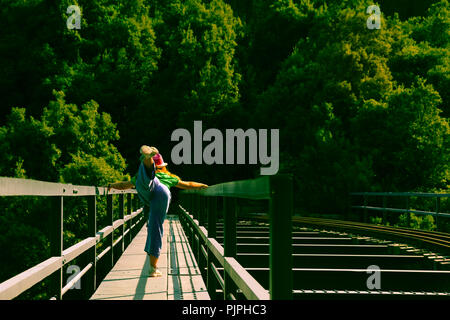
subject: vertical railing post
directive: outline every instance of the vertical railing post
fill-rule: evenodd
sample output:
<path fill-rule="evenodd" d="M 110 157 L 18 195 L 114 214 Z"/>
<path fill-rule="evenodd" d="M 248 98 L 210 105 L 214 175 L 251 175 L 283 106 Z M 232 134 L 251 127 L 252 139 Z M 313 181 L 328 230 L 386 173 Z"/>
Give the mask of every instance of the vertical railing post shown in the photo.
<path fill-rule="evenodd" d="M 224 257 L 236 257 L 236 199 L 224 197 L 224 227 L 223 231 L 224 241 Z M 231 293 L 235 298 L 236 290 L 235 285 L 225 269 L 224 274 L 224 299 L 228 300 Z"/>
<path fill-rule="evenodd" d="M 216 238 L 216 229 L 217 207 L 217 197 L 208 197 L 207 204 L 207 212 L 208 234 L 208 238 Z M 213 254 L 209 248 L 207 248 L 207 288 L 209 295 L 212 300 L 215 300 L 216 290 L 216 279 L 214 274 L 212 265 L 214 261 Z"/>
<path fill-rule="evenodd" d="M 130 194 L 131 198 L 130 201 L 130 205 L 131 209 L 132 210 L 128 209 L 130 213 L 132 213 L 136 211 L 135 200 L 136 197 L 137 199 L 137 195 L 135 194 Z M 130 244 L 131 242 L 134 237 L 133 233 L 134 227 L 132 230 L 131 227 L 132 227 L 134 222 L 134 218 L 130 218 L 129 222 L 129 226 L 130 230 L 129 233 L 130 233 L 129 240 Z"/>
<path fill-rule="evenodd" d="M 194 194 L 190 193 L 188 195 L 188 215 L 193 217 Z M 192 249 L 193 247 L 193 234 L 192 229 L 190 223 L 187 223 L 187 234 L 189 243 L 191 247 Z"/>
<path fill-rule="evenodd" d="M 133 198 L 133 204 L 134 212 L 138 210 L 139 208 L 139 197 L 135 194 Z M 136 224 L 134 228 L 133 229 L 133 234 L 132 239 L 137 234 L 137 230 L 139 226 L 136 223 L 136 221 L 139 219 L 136 217 L 137 218 L 132 221 Z M 144 205 L 142 216 L 144 216 L 144 220 L 145 218 L 146 212 L 146 208 Z"/>
<path fill-rule="evenodd" d="M 229 257 L 236 257 L 236 216 L 235 199 L 224 197 L 224 225 L 223 229 L 224 243 L 224 256 Z"/>
<path fill-rule="evenodd" d="M 87 263 L 92 263 L 92 267 L 88 271 L 84 277 L 82 277 L 82 291 L 83 289 L 85 299 L 89 299 L 95 291 L 97 287 L 96 278 L 96 270 L 97 266 L 96 259 L 96 244 L 86 252 L 87 257 L 86 260 Z M 88 198 L 88 222 L 87 220 L 88 228 L 88 237 L 96 237 L 97 230 L 96 207 L 96 196 L 92 196 Z M 85 276 L 87 278 L 83 281 Z"/>
<path fill-rule="evenodd" d="M 145 211 L 144 215 L 142 215 L 144 218 L 141 224 L 140 225 L 138 232 L 144 225 L 146 226 L 148 225 L 148 221 L 150 212 L 150 208 L 148 206 L 144 206 L 143 209 Z"/>
<path fill-rule="evenodd" d="M 191 213 L 192 215 L 192 194 L 186 194 L 186 210 L 190 216 Z"/>
<path fill-rule="evenodd" d="M 105 258 L 110 267 L 108 270 L 112 269 L 114 265 L 114 256 L 113 252 L 114 246 L 113 248 L 114 238 L 114 230 L 113 230 L 110 235 L 110 249 Z M 113 196 L 111 195 L 107 195 L 107 217 L 108 225 L 112 226 L 113 224 Z"/>
<path fill-rule="evenodd" d="M 50 213 L 50 220 L 49 224 L 50 228 L 50 233 L 49 237 L 50 241 L 50 252 L 51 256 L 61 257 L 63 250 L 63 196 L 57 196 L 52 199 L 52 209 Z M 63 269 L 63 265 L 61 264 L 60 268 L 51 275 L 50 280 L 50 288 L 51 296 L 56 298 L 58 300 L 62 300 Z"/>
<path fill-rule="evenodd" d="M 408 196 L 406 196 L 406 220 L 407 226 L 405 227 L 410 228 L 411 224 L 411 214 L 409 210 L 410 210 L 410 197 Z"/>
<path fill-rule="evenodd" d="M 217 197 L 208 197 L 208 206 L 207 217 L 208 229 L 207 227 L 208 233 L 208 237 L 211 238 L 215 238 L 217 234 L 216 227 L 217 229 Z"/>
<path fill-rule="evenodd" d="M 197 215 L 196 216 L 197 208 L 196 204 L 197 202 L 197 196 L 194 192 L 192 195 L 192 209 L 191 211 L 192 219 L 196 219 Z M 191 240 L 191 246 L 194 251 L 195 249 L 195 232 L 193 227 L 192 224 L 190 228 Z"/>
<path fill-rule="evenodd" d="M 204 255 L 204 250 L 203 252 L 202 248 L 207 249 L 207 246 L 203 246 L 203 238 L 199 236 L 199 249 L 198 256 L 199 254 L 198 265 L 203 278 L 206 278 L 207 260 L 207 256 Z M 207 216 L 207 211 L 208 209 L 206 203 L 207 205 L 207 197 L 203 196 L 202 195 L 200 202 L 200 215 L 201 223 L 200 221 L 198 225 L 205 226 L 205 221 L 206 221 L 205 217 Z M 208 251 L 205 250 L 207 254 Z"/>
<path fill-rule="evenodd" d="M 127 222 L 127 227 L 128 231 L 127 236 L 127 246 L 131 243 L 132 239 L 132 233 L 130 227 L 131 229 L 132 223 L 132 219 L 130 218 Z M 129 193 L 127 195 L 127 216 L 128 214 L 131 218 L 132 210 L 132 195 L 133 194 Z"/>
<path fill-rule="evenodd" d="M 198 194 L 194 194 L 194 204 L 193 215 L 194 219 L 199 219 L 199 212 L 200 206 L 199 202 L 200 200 L 200 196 Z"/>
<path fill-rule="evenodd" d="M 120 219 L 124 219 L 125 215 L 124 206 L 124 194 L 120 194 L 119 197 L 119 215 Z M 124 236 L 125 230 L 125 223 L 124 221 L 121 227 L 121 235 L 122 237 L 120 243 L 121 241 L 120 253 L 121 255 L 124 251 L 125 247 L 125 234 Z"/>
<path fill-rule="evenodd" d="M 199 262 L 201 252 L 200 251 L 200 236 L 197 236 L 196 232 L 194 232 L 195 246 L 195 254 L 197 262 Z M 195 213 L 197 221 L 200 225 L 199 221 L 200 217 L 200 207 L 201 209 L 200 200 L 200 196 L 196 194 L 196 206 Z"/>
<path fill-rule="evenodd" d="M 291 176 L 281 175 L 270 176 L 271 195 L 269 212 L 270 228 L 270 238 L 269 261 L 270 268 L 269 281 L 269 286 L 270 296 L 272 300 L 291 300 L 293 295 L 292 249 L 292 226 L 293 204 L 293 182 Z"/>
<path fill-rule="evenodd" d="M 133 234 L 133 238 L 136 236 L 139 231 L 140 227 L 144 224 L 148 224 L 149 212 L 149 206 L 143 204 L 142 210 L 143 210 L 139 216 L 136 216 L 135 223 L 134 221 L 135 225 Z M 136 202 L 135 200 L 136 206 L 136 210 L 138 210 L 141 203 L 139 197 L 136 197 Z M 143 222 L 141 223 L 137 222 L 142 218 Z"/>
<path fill-rule="evenodd" d="M 194 192 L 191 197 L 192 197 L 192 206 L 190 214 L 194 220 L 195 218 L 196 220 L 196 195 Z"/>
<path fill-rule="evenodd" d="M 346 201 L 345 209 L 344 214 L 345 220 L 349 221 L 353 218 L 352 211 L 352 198 L 351 194 L 347 194 Z M 361 218 L 359 217 L 358 217 L 359 219 Z"/>
<path fill-rule="evenodd" d="M 190 247 L 191 247 L 193 251 L 194 249 L 195 239 L 195 235 L 194 230 L 192 226 L 189 226 L 189 235 L 190 235 L 189 239 L 190 243 Z"/>
<path fill-rule="evenodd" d="M 198 236 L 194 234 L 195 242 L 195 257 L 200 269 L 201 249 L 201 243 L 200 236 Z"/>
<path fill-rule="evenodd" d="M 364 201 L 363 199 L 364 203 L 364 207 L 363 211 L 364 219 L 364 223 L 368 223 L 368 212 L 367 208 L 368 202 L 368 197 L 365 193 L 364 195 Z"/>
<path fill-rule="evenodd" d="M 199 196 L 199 206 L 198 211 L 199 215 L 198 217 L 199 225 L 204 226 L 205 226 L 206 219 L 206 197 L 202 196 Z"/>
<path fill-rule="evenodd" d="M 386 210 L 387 204 L 387 197 L 384 195 L 383 194 L 382 201 L 383 208 L 382 213 L 382 223 L 385 225 L 387 222 L 387 214 Z"/>
<path fill-rule="evenodd" d="M 437 197 L 436 195 L 435 206 L 435 210 L 436 214 L 435 215 L 436 231 L 440 231 L 440 224 L 441 224 L 439 220 L 440 204 L 440 197 Z"/>

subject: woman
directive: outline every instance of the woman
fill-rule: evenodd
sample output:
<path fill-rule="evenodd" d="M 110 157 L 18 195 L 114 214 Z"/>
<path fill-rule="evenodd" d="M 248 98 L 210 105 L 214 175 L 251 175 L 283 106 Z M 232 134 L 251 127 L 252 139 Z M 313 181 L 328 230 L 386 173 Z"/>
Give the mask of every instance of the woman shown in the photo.
<path fill-rule="evenodd" d="M 163 274 L 156 268 L 162 245 L 163 227 L 163 223 L 167 214 L 171 198 L 170 188 L 174 186 L 183 189 L 202 189 L 209 186 L 201 183 L 182 181 L 179 177 L 169 172 L 166 167 L 167 165 L 156 148 L 143 145 L 140 150 L 141 156 L 141 162 L 137 174 L 129 181 L 114 183 L 107 187 L 121 190 L 133 188 L 136 188 L 138 195 L 141 200 L 149 209 L 147 228 L 148 233 L 145 248 L 144 250 L 148 253 L 150 260 L 150 271 L 149 276 L 154 278 Z"/>

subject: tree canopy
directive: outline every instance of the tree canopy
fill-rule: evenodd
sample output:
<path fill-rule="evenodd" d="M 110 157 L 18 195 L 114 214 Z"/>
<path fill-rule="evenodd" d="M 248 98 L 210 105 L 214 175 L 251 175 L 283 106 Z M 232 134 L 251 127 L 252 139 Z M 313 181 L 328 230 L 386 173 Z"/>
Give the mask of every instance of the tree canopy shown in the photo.
<path fill-rule="evenodd" d="M 192 129 L 194 120 L 202 120 L 204 128 L 280 129 L 280 173 L 293 173 L 295 178 L 295 205 L 298 212 L 343 214 L 348 205 L 348 192 L 355 191 L 449 191 L 450 155 L 450 6 L 448 0 L 419 1 L 381 0 L 377 3 L 367 0 L 129 0 L 125 1 L 97 0 L 58 1 L 44 0 L 1 0 L 0 5 L 0 170 L 0 175 L 78 184 L 99 185 L 128 178 L 136 172 L 139 147 L 143 144 L 158 146 L 173 172 L 185 179 L 202 181 L 208 184 L 255 177 L 260 171 L 253 165 L 173 165 L 169 158 L 175 142 L 170 141 L 171 133 L 178 128 Z M 0 281 L 42 260 L 37 251 L 47 252 L 48 242 L 42 231 L 45 209 L 30 212 L 21 201 L 6 202 L 2 200 L 0 249 L 22 237 L 27 244 L 23 255 L 13 256 L 19 249 L 2 250 L 2 255 L 14 264 L 0 267 Z M 65 234 L 68 244 L 81 238 L 86 226 L 75 222 L 83 219 L 83 207 L 75 205 L 67 216 L 69 226 Z M 80 29 L 68 29 L 66 22 L 70 15 L 66 9 L 71 5 L 78 5 L 81 11 Z M 367 8 L 375 3 L 381 10 L 380 29 L 369 29 Z"/>

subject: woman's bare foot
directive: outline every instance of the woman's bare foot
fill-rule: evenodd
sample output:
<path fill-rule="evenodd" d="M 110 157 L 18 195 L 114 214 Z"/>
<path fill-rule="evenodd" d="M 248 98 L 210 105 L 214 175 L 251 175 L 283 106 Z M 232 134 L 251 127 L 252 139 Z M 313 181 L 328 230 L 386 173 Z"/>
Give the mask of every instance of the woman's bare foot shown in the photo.
<path fill-rule="evenodd" d="M 154 147 L 150 147 L 146 145 L 144 145 L 140 147 L 140 152 L 144 157 L 146 159 L 150 158 L 154 156 L 159 153 L 158 149 Z"/>
<path fill-rule="evenodd" d="M 149 277 L 158 277 L 162 276 L 162 272 L 156 267 L 152 266 L 150 266 Z"/>

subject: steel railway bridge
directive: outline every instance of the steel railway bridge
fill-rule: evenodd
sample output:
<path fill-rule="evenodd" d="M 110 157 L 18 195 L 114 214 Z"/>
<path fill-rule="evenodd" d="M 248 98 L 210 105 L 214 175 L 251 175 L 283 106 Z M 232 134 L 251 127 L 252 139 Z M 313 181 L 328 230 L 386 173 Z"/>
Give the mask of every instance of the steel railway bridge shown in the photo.
<path fill-rule="evenodd" d="M 0 178 L 0 197 L 44 197 L 50 205 L 47 228 L 50 250 L 50 258 L 0 283 L 0 299 L 21 299 L 24 293 L 44 282 L 49 299 L 91 299 L 95 300 L 142 299 L 172 300 L 189 299 L 263 300 L 276 299 L 409 299 L 413 298 L 446 299 L 450 297 L 450 234 L 438 231 L 427 231 L 368 223 L 369 212 L 381 213 L 383 223 L 388 221 L 390 215 L 401 214 L 432 215 L 439 229 L 449 214 L 440 212 L 441 200 L 446 200 L 450 194 L 404 193 L 353 193 L 350 208 L 359 221 L 340 220 L 298 216 L 293 214 L 293 191 L 292 178 L 288 175 L 262 176 L 253 180 L 236 181 L 215 185 L 203 190 L 181 191 L 175 204 L 177 214 L 168 215 L 164 225 L 163 248 L 159 263 L 164 276 L 156 278 L 148 278 L 149 264 L 148 256 L 143 250 L 147 233 L 145 208 L 140 207 L 135 190 L 107 192 L 103 187 L 81 186 L 12 178 Z M 83 203 L 87 232 L 85 239 L 67 248 L 63 248 L 64 210 L 73 210 L 72 199 Z M 435 211 L 413 210 L 409 204 L 412 197 L 435 200 Z M 393 198 L 404 202 L 403 208 L 389 207 L 388 202 Z"/>

